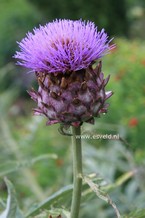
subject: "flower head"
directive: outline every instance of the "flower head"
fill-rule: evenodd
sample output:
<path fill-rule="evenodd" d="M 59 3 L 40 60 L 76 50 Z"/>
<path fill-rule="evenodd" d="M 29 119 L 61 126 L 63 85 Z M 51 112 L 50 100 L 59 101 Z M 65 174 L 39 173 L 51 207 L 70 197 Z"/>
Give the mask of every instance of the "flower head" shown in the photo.
<path fill-rule="evenodd" d="M 96 67 L 93 66 L 94 62 L 108 52 L 114 47 L 112 45 L 110 48 L 107 34 L 102 29 L 99 33 L 93 22 L 85 22 L 80 20 L 76 21 L 66 20 L 56 20 L 56 21 L 49 23 L 43 27 L 41 25 L 39 29 L 34 29 L 34 33 L 28 33 L 26 37 L 19 44 L 21 51 L 16 53 L 15 57 L 21 60 L 17 63 L 30 69 L 35 72 L 38 82 L 39 87 L 37 92 L 33 88 L 29 93 L 33 100 L 37 102 L 37 108 L 33 110 L 36 115 L 45 115 L 48 119 L 47 125 L 50 125 L 56 123 L 60 123 L 67 126 L 78 126 L 85 122 L 94 123 L 94 117 L 99 117 L 101 113 L 106 113 L 108 105 L 105 101 L 112 95 L 112 91 L 106 92 L 105 87 L 109 80 L 109 75 L 105 80 L 103 75 L 101 60 Z"/>
<path fill-rule="evenodd" d="M 104 30 L 98 31 L 93 22 L 87 22 L 79 20 L 75 21 L 69 20 L 56 20 L 38 28 L 34 29 L 33 33 L 28 33 L 27 35 L 19 44 L 21 51 L 16 53 L 15 58 L 20 60 L 18 64 L 31 69 L 34 71 L 46 71 L 49 73 L 59 72 L 74 71 L 86 68 L 93 62 L 101 57 L 109 51 L 114 46 L 109 46 L 108 37 Z"/>

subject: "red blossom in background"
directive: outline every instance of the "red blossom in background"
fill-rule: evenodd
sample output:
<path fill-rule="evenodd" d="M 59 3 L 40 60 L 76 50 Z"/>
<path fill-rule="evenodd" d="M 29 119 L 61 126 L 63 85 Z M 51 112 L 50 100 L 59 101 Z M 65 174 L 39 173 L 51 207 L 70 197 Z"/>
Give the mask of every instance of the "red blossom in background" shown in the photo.
<path fill-rule="evenodd" d="M 145 66 L 145 59 L 141 61 L 141 63 L 144 67 Z"/>
<path fill-rule="evenodd" d="M 128 124 L 130 127 L 134 127 L 138 125 L 138 123 L 139 123 L 137 118 L 135 117 L 134 117 L 130 119 Z"/>

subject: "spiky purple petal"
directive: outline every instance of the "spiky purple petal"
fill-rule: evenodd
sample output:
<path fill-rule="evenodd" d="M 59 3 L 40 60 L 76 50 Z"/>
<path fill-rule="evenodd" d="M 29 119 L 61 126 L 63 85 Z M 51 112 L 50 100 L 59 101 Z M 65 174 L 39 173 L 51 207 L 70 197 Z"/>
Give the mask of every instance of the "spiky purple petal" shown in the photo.
<path fill-rule="evenodd" d="M 108 37 L 104 30 L 99 31 L 93 22 L 87 22 L 79 20 L 74 21 L 72 20 L 56 20 L 38 28 L 34 28 L 33 33 L 27 33 L 26 37 L 19 43 L 20 51 L 16 53 L 15 58 L 19 59 L 18 64 L 28 68 L 32 69 L 32 71 L 47 71 L 48 73 L 61 72 L 71 71 L 75 71 L 86 68 L 93 62 L 101 57 L 105 54 L 109 52 L 112 47 L 109 46 L 109 42 Z"/>

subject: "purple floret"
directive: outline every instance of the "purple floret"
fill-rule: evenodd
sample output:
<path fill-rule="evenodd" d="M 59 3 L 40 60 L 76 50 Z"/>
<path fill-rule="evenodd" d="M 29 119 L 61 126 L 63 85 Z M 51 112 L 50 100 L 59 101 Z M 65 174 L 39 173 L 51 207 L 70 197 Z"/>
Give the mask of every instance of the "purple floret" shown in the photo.
<path fill-rule="evenodd" d="M 69 20 L 63 20 L 56 20 L 38 28 L 35 28 L 32 33 L 29 32 L 23 40 L 19 43 L 20 51 L 16 53 L 15 58 L 19 59 L 18 64 L 28 68 L 32 69 L 32 71 L 38 71 L 51 73 L 58 72 L 76 71 L 81 69 L 85 69 L 96 60 L 100 58 L 111 50 L 113 46 L 109 46 L 110 41 L 108 40 L 108 36 L 103 29 L 98 32 L 97 28 L 93 22 L 87 22 L 79 20 L 75 21 Z"/>

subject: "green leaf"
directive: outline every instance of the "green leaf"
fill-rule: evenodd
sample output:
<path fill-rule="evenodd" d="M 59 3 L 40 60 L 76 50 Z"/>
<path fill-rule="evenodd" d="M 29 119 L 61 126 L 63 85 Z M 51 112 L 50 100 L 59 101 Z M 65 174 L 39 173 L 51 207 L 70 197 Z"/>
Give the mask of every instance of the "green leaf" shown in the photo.
<path fill-rule="evenodd" d="M 96 193 L 97 196 L 101 199 L 105 201 L 112 206 L 116 214 L 117 218 L 121 218 L 121 216 L 118 210 L 116 205 L 115 204 L 111 199 L 109 195 L 102 190 L 100 185 L 96 183 L 95 184 L 93 180 L 92 182 L 92 178 L 85 176 L 81 178 L 83 179 L 83 181 L 88 184 L 92 191 Z"/>
<path fill-rule="evenodd" d="M 59 208 L 54 208 L 56 209 L 50 210 L 48 212 L 49 217 L 50 215 L 54 218 L 54 217 L 58 217 L 60 214 L 62 217 L 63 218 L 70 218 L 70 212 L 66 210 Z"/>
<path fill-rule="evenodd" d="M 104 181 L 102 178 L 98 177 L 96 177 L 96 174 L 91 174 L 87 177 L 83 177 L 84 182 L 82 190 L 82 202 L 84 197 L 84 200 L 86 200 L 86 197 L 90 195 L 91 193 L 93 190 L 97 195 L 97 196 L 111 205 L 115 211 L 118 218 L 120 218 L 120 214 L 116 206 L 112 201 L 108 194 L 106 194 L 106 190 L 112 190 L 121 185 L 127 180 L 132 176 L 132 173 L 130 171 L 129 173 L 122 176 L 117 180 L 117 185 L 116 183 L 111 186 L 105 185 L 106 186 L 103 185 Z M 54 208 L 63 206 L 70 202 L 71 198 L 70 196 L 71 196 L 73 188 L 73 185 L 69 185 L 61 189 L 46 199 L 46 200 L 30 209 L 30 210 L 25 216 L 25 218 L 40 214 L 43 210 L 47 210 L 47 211 L 52 207 Z M 64 216 L 65 216 L 68 218 L 69 218 L 69 214 L 68 214 L 64 212 Z M 104 187 L 105 189 L 105 191 L 104 192 Z M 92 191 L 89 190 L 91 189 Z M 89 188 L 88 186 L 89 184 Z"/>
<path fill-rule="evenodd" d="M 15 161 L 9 161 L 5 163 L 0 165 L 0 176 L 5 176 L 9 173 L 19 170 L 22 168 L 30 167 L 36 163 L 36 162 L 41 161 L 48 159 L 57 159 L 57 155 L 55 154 L 43 154 L 45 155 L 40 155 L 31 159 L 31 160 Z"/>
<path fill-rule="evenodd" d="M 35 216 L 35 218 L 47 218 L 51 216 L 54 218 L 57 218 L 61 216 L 63 218 L 70 218 L 70 212 L 60 208 L 57 208 L 47 211 L 46 210 L 40 213 L 39 215 Z"/>
<path fill-rule="evenodd" d="M 3 200 L 0 198 L 0 206 L 4 208 L 5 208 L 5 204 Z"/>
<path fill-rule="evenodd" d="M 18 206 L 18 202 L 17 202 L 15 190 L 12 184 L 9 180 L 5 178 L 5 182 L 7 186 L 8 190 L 8 195 L 6 208 L 4 212 L 0 215 L 0 218 L 24 218 L 24 217 Z"/>
<path fill-rule="evenodd" d="M 133 211 L 127 215 L 124 215 L 123 218 L 144 218 L 145 216 L 145 209 L 138 209 Z"/>
<path fill-rule="evenodd" d="M 59 202 L 64 201 L 67 197 L 67 202 L 68 200 L 68 199 L 71 193 L 72 193 L 73 185 L 69 185 L 61 189 L 60 190 L 49 197 L 44 201 L 30 210 L 30 212 L 29 212 L 24 216 L 26 217 L 30 217 L 39 214 L 41 210 L 42 211 L 44 209 L 49 209 L 50 206 L 57 202 Z"/>

